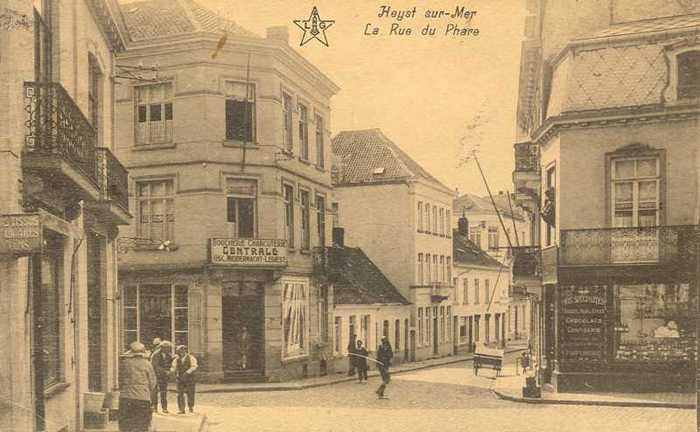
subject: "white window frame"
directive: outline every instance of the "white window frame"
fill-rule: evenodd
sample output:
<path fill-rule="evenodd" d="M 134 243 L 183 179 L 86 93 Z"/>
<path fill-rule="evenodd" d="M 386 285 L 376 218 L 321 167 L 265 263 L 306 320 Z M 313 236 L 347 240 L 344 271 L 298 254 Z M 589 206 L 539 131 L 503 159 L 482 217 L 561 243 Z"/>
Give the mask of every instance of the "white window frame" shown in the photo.
<path fill-rule="evenodd" d="M 613 227 L 620 227 L 617 222 L 616 214 L 617 210 L 616 205 L 616 185 L 622 183 L 632 183 L 632 201 L 630 202 L 632 213 L 632 222 L 631 227 L 639 227 L 639 216 L 640 210 L 654 210 L 656 214 L 655 217 L 655 224 L 657 227 L 660 223 L 661 210 L 660 206 L 661 198 L 661 158 L 657 155 L 651 155 L 647 156 L 625 157 L 615 157 L 610 160 L 610 174 L 611 218 Z M 656 188 L 656 199 L 653 207 L 640 208 L 641 202 L 639 196 L 639 186 L 641 182 L 655 182 Z M 654 160 L 656 165 L 656 176 L 642 176 L 638 175 L 638 163 L 643 160 Z M 631 177 L 618 178 L 616 170 L 617 163 L 625 161 L 634 161 L 634 175 Z"/>
<path fill-rule="evenodd" d="M 228 187 L 228 180 L 241 180 L 250 181 L 255 183 L 255 193 L 251 195 L 227 191 L 226 195 L 227 205 L 227 224 L 229 227 L 229 235 L 233 238 L 242 238 L 239 233 L 240 229 L 240 216 L 239 207 L 237 204 L 235 209 L 236 217 L 236 221 L 231 223 L 228 219 L 228 204 L 229 198 L 238 199 L 253 199 L 253 234 L 251 238 L 256 238 L 258 230 L 258 197 L 259 183 L 257 179 L 249 178 L 228 177 L 226 181 Z"/>
<path fill-rule="evenodd" d="M 175 207 L 175 197 L 176 193 L 175 188 L 175 179 L 166 177 L 164 178 L 150 178 L 138 179 L 135 181 L 136 221 L 136 229 L 137 237 L 165 241 L 174 241 Z M 164 208 L 163 220 L 161 229 L 162 238 L 159 239 L 153 235 L 152 219 L 153 215 L 152 209 L 154 201 L 162 201 Z M 165 183 L 166 195 L 154 197 L 150 192 L 154 183 Z M 149 221 L 144 224 L 142 220 L 142 210 L 145 202 L 148 202 L 148 213 Z M 149 184 L 149 194 L 145 197 L 140 194 L 141 186 L 145 184 Z M 167 194 L 167 183 L 171 184 L 171 194 Z M 170 213 L 167 212 L 170 208 Z M 148 227 L 146 234 L 146 227 Z"/>
<path fill-rule="evenodd" d="M 134 87 L 134 139 L 137 146 L 155 145 L 173 143 L 174 102 L 173 104 L 174 82 L 170 81 L 165 81 L 154 84 L 145 84 Z M 161 113 L 161 120 L 157 121 L 150 121 L 152 105 L 159 105 Z M 163 99 L 154 99 L 154 89 L 158 87 L 163 87 Z M 145 122 L 138 121 L 140 118 L 141 106 L 145 107 Z M 168 109 L 168 104 L 171 115 L 170 120 L 166 119 L 166 113 Z M 162 129 L 162 134 L 156 134 L 157 130 L 156 127 Z M 141 92 L 145 93 L 142 100 L 140 95 Z M 140 123 L 144 123 L 143 130 L 141 130 Z"/>

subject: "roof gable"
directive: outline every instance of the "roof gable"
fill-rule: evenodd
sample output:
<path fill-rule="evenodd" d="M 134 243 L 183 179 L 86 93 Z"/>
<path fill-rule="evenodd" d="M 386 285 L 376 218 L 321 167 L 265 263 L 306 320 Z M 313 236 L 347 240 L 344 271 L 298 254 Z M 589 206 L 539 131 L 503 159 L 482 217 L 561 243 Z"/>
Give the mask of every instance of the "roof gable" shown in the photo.
<path fill-rule="evenodd" d="M 453 259 L 455 265 L 459 264 L 480 266 L 497 268 L 505 266 L 489 255 L 466 237 L 458 233 L 455 229 L 453 232 Z"/>
<path fill-rule="evenodd" d="M 334 247 L 329 251 L 334 255 L 332 272 L 337 276 L 334 285 L 334 298 L 335 304 L 410 304 L 396 288 L 360 248 Z"/>

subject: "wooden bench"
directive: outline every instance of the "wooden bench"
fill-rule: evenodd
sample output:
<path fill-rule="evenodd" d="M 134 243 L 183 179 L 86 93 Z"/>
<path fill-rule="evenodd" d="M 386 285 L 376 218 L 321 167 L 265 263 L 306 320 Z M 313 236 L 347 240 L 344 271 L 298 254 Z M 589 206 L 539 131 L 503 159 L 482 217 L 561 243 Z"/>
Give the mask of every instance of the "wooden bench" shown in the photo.
<path fill-rule="evenodd" d="M 474 355 L 473 362 L 474 375 L 478 375 L 478 370 L 481 368 L 490 368 L 496 370 L 496 376 L 499 377 L 502 366 L 504 353 L 504 349 L 490 348 L 481 346 L 476 348 Z"/>

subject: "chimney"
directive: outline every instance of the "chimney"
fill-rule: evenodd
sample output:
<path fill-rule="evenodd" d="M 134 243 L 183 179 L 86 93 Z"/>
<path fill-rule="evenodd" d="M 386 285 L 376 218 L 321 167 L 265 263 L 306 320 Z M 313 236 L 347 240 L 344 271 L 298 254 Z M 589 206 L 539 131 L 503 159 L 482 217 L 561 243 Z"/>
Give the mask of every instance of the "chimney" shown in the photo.
<path fill-rule="evenodd" d="M 469 229 L 469 225 L 468 220 L 465 215 L 463 210 L 463 215 L 459 218 L 458 223 L 458 233 L 464 237 L 468 237 Z"/>
<path fill-rule="evenodd" d="M 272 27 L 268 27 L 266 30 L 266 35 L 267 39 L 283 42 L 288 45 L 289 41 L 289 31 L 287 26 L 276 26 Z"/>
<path fill-rule="evenodd" d="M 337 227 L 333 227 L 332 236 L 333 245 L 339 247 L 344 247 L 344 228 Z"/>

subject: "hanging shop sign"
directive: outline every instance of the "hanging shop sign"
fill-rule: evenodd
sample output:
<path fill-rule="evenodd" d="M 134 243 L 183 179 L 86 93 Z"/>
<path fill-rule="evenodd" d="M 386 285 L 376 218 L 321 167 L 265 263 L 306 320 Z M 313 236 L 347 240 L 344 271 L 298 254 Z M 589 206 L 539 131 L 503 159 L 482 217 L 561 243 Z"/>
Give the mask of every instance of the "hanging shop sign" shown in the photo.
<path fill-rule="evenodd" d="M 215 238 L 210 240 L 210 263 L 218 265 L 224 265 L 250 267 L 282 267 L 287 265 L 287 244 L 286 240 L 274 239 L 229 239 Z"/>
<path fill-rule="evenodd" d="M 0 215 L 0 254 L 23 255 L 28 255 L 41 252 L 42 248 L 42 231 L 41 220 L 39 214 L 18 214 L 14 215 Z"/>

